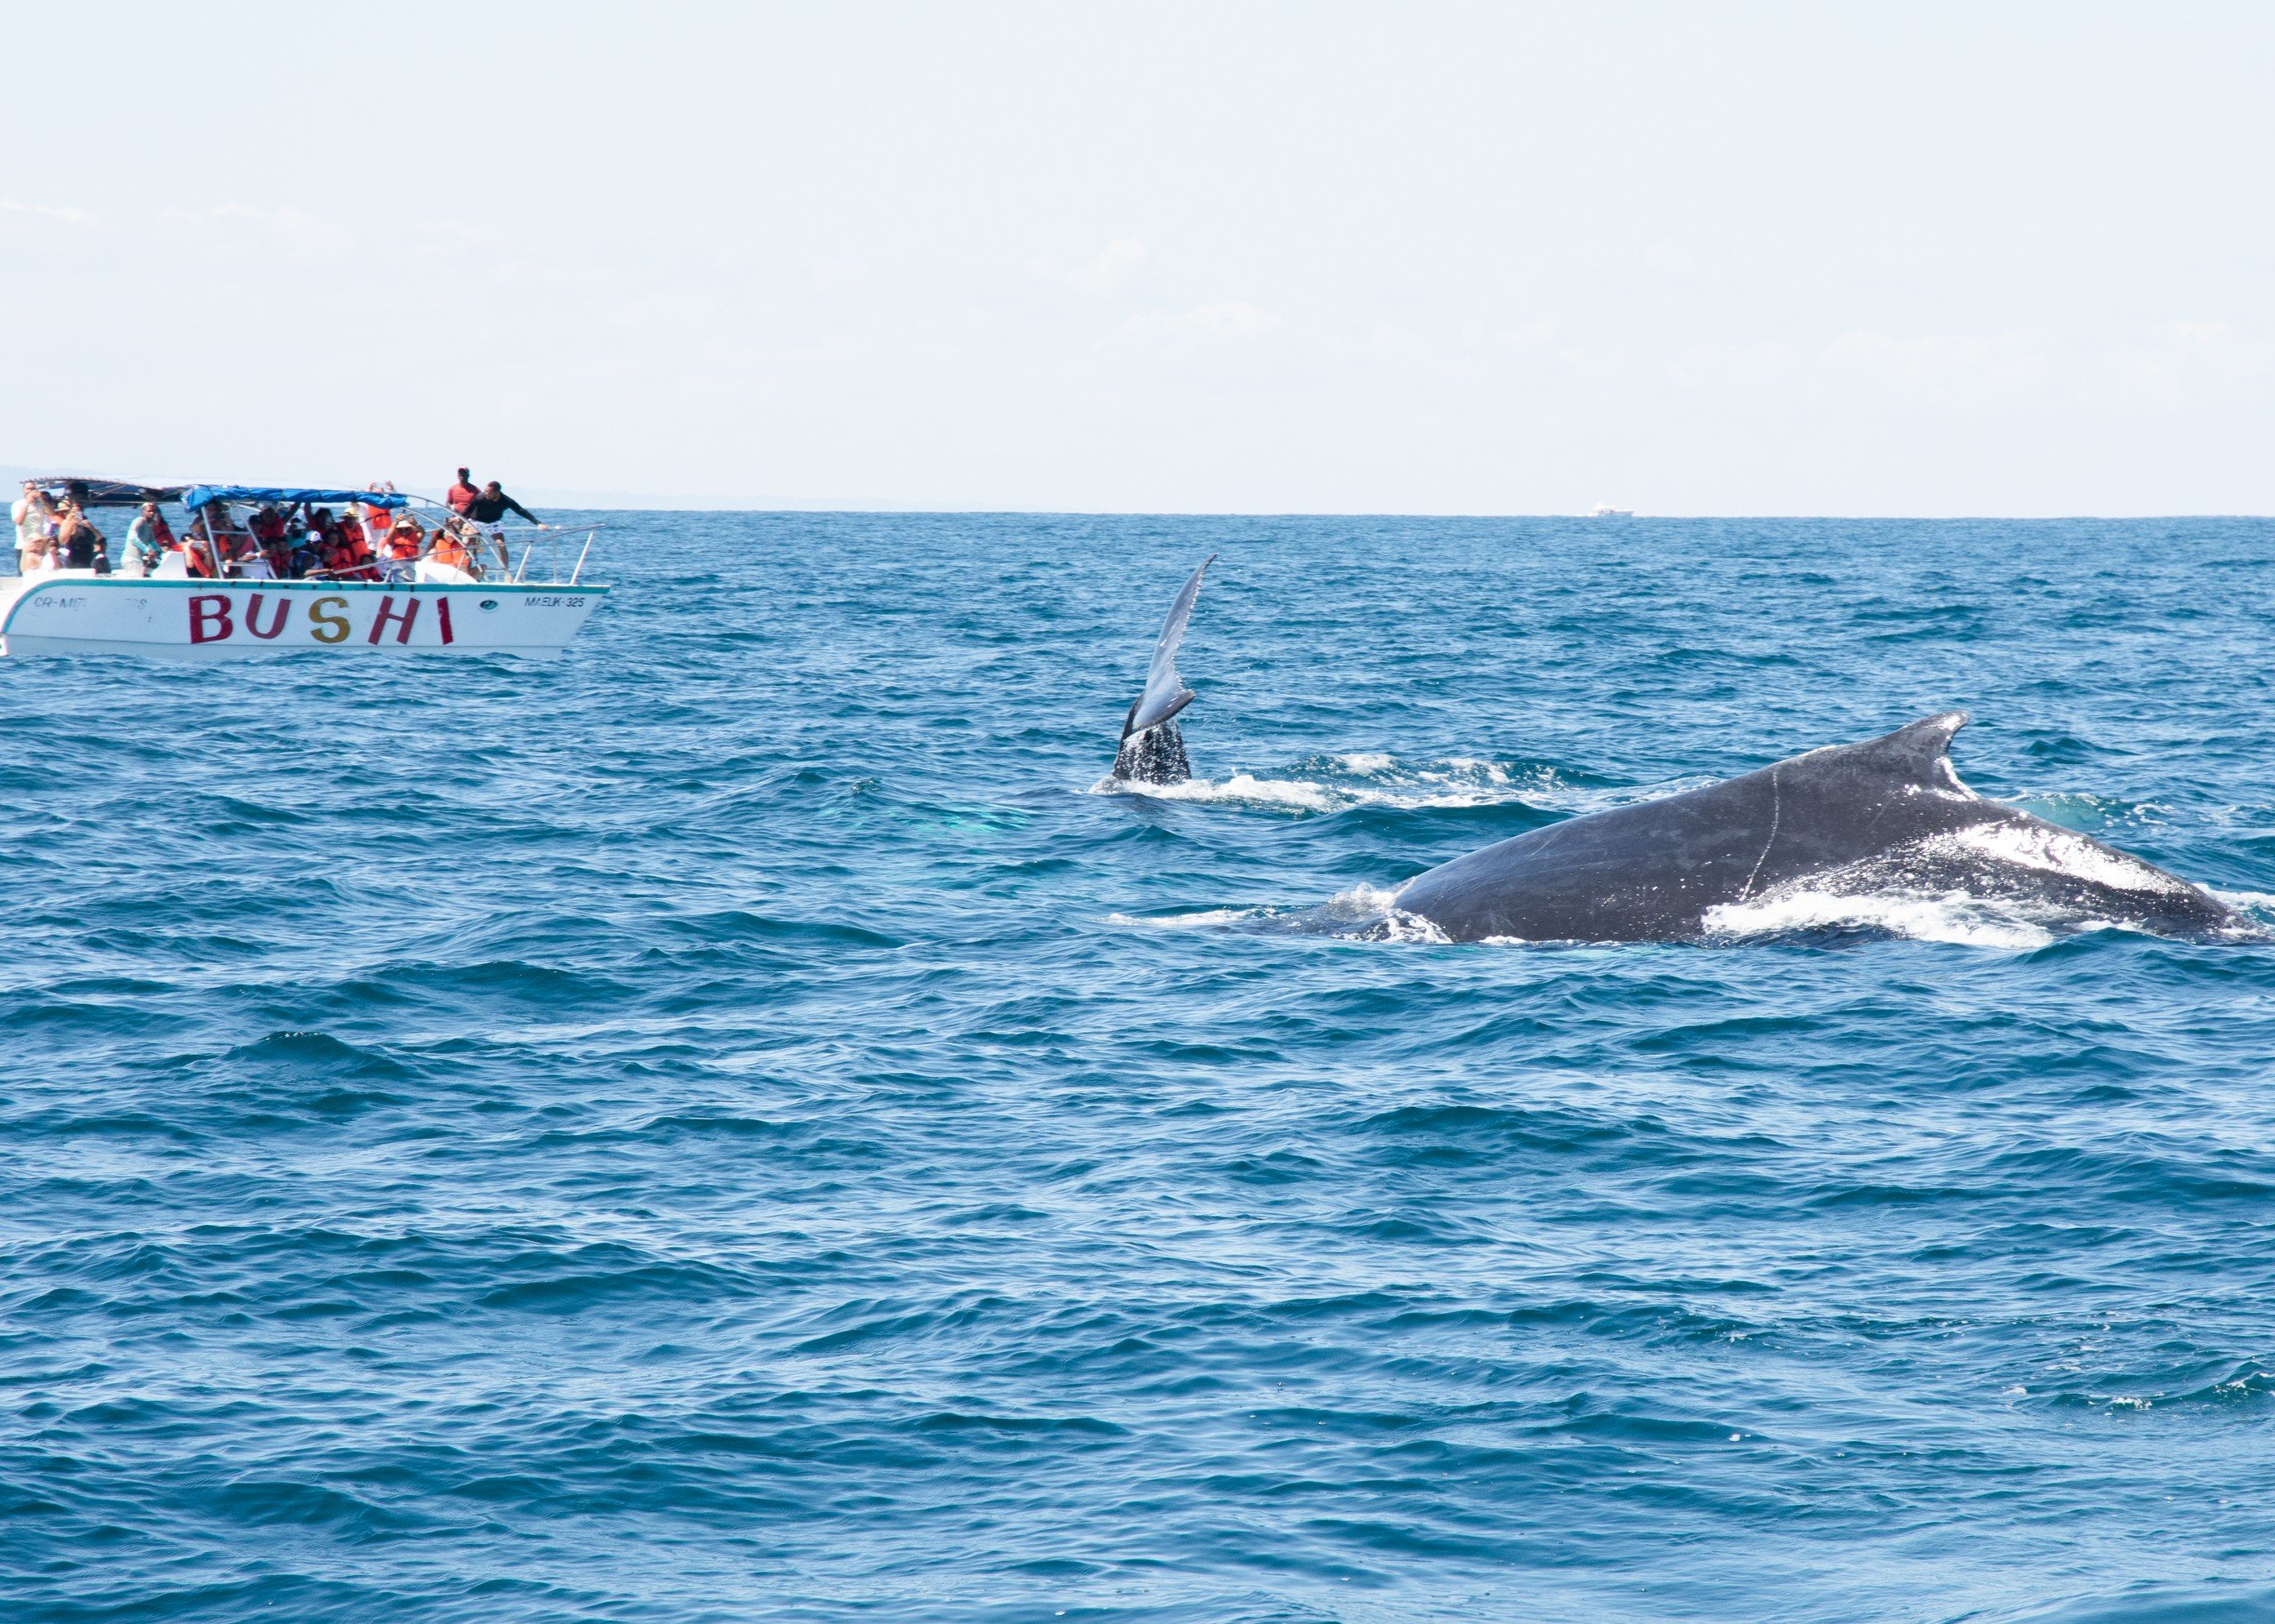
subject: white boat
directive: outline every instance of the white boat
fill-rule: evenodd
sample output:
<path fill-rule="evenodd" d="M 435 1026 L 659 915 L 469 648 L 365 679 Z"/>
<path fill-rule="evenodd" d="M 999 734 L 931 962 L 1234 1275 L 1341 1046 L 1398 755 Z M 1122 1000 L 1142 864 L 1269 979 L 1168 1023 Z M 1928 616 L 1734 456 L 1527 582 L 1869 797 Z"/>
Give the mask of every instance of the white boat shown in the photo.
<path fill-rule="evenodd" d="M 0 655 L 112 654 L 201 662 L 305 650 L 338 654 L 506 654 L 557 658 L 610 587 L 580 579 L 593 538 L 589 532 L 563 572 L 572 539 L 554 529 L 521 539 L 498 529 L 459 532 L 468 544 L 465 568 L 428 556 L 387 562 L 382 579 L 357 579 L 320 573 L 307 578 L 277 579 L 261 557 L 223 557 L 233 532 L 223 523 L 220 548 L 200 543 L 188 523 L 177 531 L 189 545 L 166 552 L 148 574 L 56 567 L 0 580 Z M 395 511 L 419 501 L 396 493 L 237 487 L 148 488 L 109 486 L 126 497 L 95 497 L 89 506 L 124 506 L 164 496 L 195 513 L 229 514 L 231 506 L 278 502 Z"/>
<path fill-rule="evenodd" d="M 1585 516 L 1592 519 L 1616 518 L 1632 518 L 1633 511 L 1600 504 L 1592 509 Z"/>

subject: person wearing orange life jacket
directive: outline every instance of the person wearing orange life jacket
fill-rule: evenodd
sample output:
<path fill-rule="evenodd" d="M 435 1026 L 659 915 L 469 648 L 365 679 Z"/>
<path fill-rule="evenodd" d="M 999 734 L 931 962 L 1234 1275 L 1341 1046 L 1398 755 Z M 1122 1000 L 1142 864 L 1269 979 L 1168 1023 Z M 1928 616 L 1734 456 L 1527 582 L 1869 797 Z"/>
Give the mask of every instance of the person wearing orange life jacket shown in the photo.
<path fill-rule="evenodd" d="M 219 557 L 213 534 L 214 529 L 213 507 L 210 507 L 194 516 L 185 533 L 182 546 L 187 569 L 190 576 L 200 578 L 214 578 L 218 573 Z"/>
<path fill-rule="evenodd" d="M 391 523 L 387 507 L 366 503 L 363 518 L 368 536 L 376 542 L 383 540 Z M 376 495 L 394 494 L 395 487 L 392 482 L 381 480 L 372 482 L 364 489 Z"/>
<path fill-rule="evenodd" d="M 316 544 L 316 555 L 310 574 L 333 577 L 347 552 L 347 535 L 350 527 L 361 528 L 354 508 L 350 506 L 335 519 L 327 509 L 319 511 L 323 522 L 314 538 Z"/>
<path fill-rule="evenodd" d="M 434 563 L 471 574 L 473 560 L 464 532 L 464 521 L 453 518 L 436 531 L 428 557 Z"/>
<path fill-rule="evenodd" d="M 272 578 L 290 578 L 291 546 L 288 539 L 288 520 L 273 503 L 263 502 L 247 521 L 247 531 L 266 562 Z"/>
<path fill-rule="evenodd" d="M 380 549 L 380 564 L 385 578 L 393 579 L 407 577 L 426 549 L 427 534 L 415 517 L 406 510 L 396 513 L 384 537 Z"/>
<path fill-rule="evenodd" d="M 325 573 L 336 580 L 371 580 L 379 577 L 363 522 L 350 508 L 336 522 L 323 561 Z"/>
<path fill-rule="evenodd" d="M 216 505 L 218 521 L 213 531 L 213 538 L 224 565 L 221 573 L 226 576 L 242 574 L 246 564 L 259 555 L 258 545 L 249 529 L 238 525 L 226 505 Z"/>
<path fill-rule="evenodd" d="M 237 567 L 254 555 L 255 548 L 251 537 L 243 529 L 237 527 L 226 504 L 218 501 L 210 503 L 194 520 L 189 534 L 192 547 L 203 556 L 207 568 L 201 571 L 193 559 L 193 572 L 210 577 L 240 573 Z"/>

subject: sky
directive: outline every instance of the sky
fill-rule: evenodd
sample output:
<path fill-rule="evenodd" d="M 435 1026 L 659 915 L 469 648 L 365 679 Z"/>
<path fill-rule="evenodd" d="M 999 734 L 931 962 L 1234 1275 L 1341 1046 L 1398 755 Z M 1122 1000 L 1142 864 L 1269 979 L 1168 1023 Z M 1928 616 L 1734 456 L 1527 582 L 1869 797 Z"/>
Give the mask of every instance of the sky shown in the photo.
<path fill-rule="evenodd" d="M 2275 6 L 2233 4 L 397 4 L 377 7 L 1 4 L 0 461 L 146 478 L 443 485 L 461 461 L 524 495 L 714 506 L 1194 512 L 1572 513 L 1603 502 L 1652 513 L 1999 515 L 2275 512 Z"/>

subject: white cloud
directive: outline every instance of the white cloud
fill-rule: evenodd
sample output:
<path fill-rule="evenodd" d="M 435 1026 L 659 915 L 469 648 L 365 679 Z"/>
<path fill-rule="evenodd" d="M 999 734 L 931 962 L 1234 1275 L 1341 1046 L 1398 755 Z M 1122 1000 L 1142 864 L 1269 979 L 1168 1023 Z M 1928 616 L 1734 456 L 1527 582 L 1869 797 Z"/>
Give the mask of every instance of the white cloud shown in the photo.
<path fill-rule="evenodd" d="M 1791 387 L 1805 380 L 1808 366 L 1802 355 L 1787 344 L 1773 340 L 1752 344 L 1706 343 L 1686 346 L 1669 365 L 1669 378 L 1681 387 L 1705 391 L 1756 393 Z"/>
<path fill-rule="evenodd" d="M 1138 312 L 1125 318 L 1100 345 L 1106 349 L 1160 356 L 1187 354 L 1201 349 L 1244 344 L 1269 338 L 1286 326 L 1282 317 L 1243 301 L 1225 301 L 1177 314 L 1162 311 Z"/>
<path fill-rule="evenodd" d="M 92 227 L 99 222 L 93 211 L 84 208 L 27 203 L 14 199 L 0 198 L 0 214 L 81 227 Z"/>
<path fill-rule="evenodd" d="M 1437 370 L 1442 367 L 1440 347 L 1433 335 L 1393 324 L 1375 327 L 1368 340 L 1367 352 L 1377 362 L 1418 370 Z"/>
<path fill-rule="evenodd" d="M 816 255 L 809 261 L 809 277 L 815 289 L 824 293 L 850 297 L 869 296 L 877 291 L 870 267 L 866 262 L 834 260 Z"/>
<path fill-rule="evenodd" d="M 1465 329 L 1465 341 L 1474 330 L 1483 343 L 1497 350 L 1506 352 L 1525 352 L 1541 349 L 1554 344 L 1560 336 L 1558 323 L 1552 319 L 1543 318 L 1514 328 L 1488 331 L 1476 322 Z"/>
<path fill-rule="evenodd" d="M 1651 268 L 1667 276 L 1679 279 L 1696 276 L 1705 268 L 1701 262 L 1671 243 L 1662 242 L 1652 245 L 1647 250 L 1646 258 Z"/>
<path fill-rule="evenodd" d="M 2173 322 L 2154 330 L 2147 337 L 2111 339 L 2082 370 L 2079 394 L 2089 404 L 2117 409 L 2177 410 L 2203 402 L 2227 403 L 2263 399 L 2275 371 L 2275 346 L 2250 338 L 2224 322 Z"/>
<path fill-rule="evenodd" d="M 2015 330 L 1992 335 L 1933 334 L 1905 338 L 1859 329 L 1841 335 L 1820 352 L 1816 363 L 1827 376 L 1857 379 L 1917 404 L 1967 411 L 1983 411 L 2012 402 L 2038 387 L 2051 373 L 2045 338 L 2037 334 Z"/>
<path fill-rule="evenodd" d="M 722 307 L 720 300 L 707 293 L 673 288 L 651 288 L 600 306 L 598 312 L 618 328 L 651 333 L 676 330 L 707 334 L 717 329 Z"/>
<path fill-rule="evenodd" d="M 375 227 L 361 234 L 342 223 L 289 207 L 268 210 L 231 204 L 195 211 L 170 208 L 160 215 L 161 227 L 190 240 L 197 251 L 254 258 L 275 258 L 297 265 L 345 261 L 356 256 L 359 247 L 372 249 L 388 243 L 391 227 Z"/>
<path fill-rule="evenodd" d="M 1499 336 L 1489 334 L 1481 323 L 1470 322 L 1462 329 L 1451 346 L 1441 341 L 1436 332 L 1393 324 L 1377 325 L 1363 343 L 1329 342 L 1328 354 L 1345 361 L 1366 360 L 1382 366 L 1450 383 L 1481 381 L 1491 376 L 1501 359 Z"/>
<path fill-rule="evenodd" d="M 1038 278 L 1064 285 L 1094 298 L 1109 298 L 1123 291 L 1148 256 L 1145 243 L 1137 238 L 1118 238 L 1107 243 L 1098 255 L 1086 264 L 1072 267 L 1061 267 L 1054 259 L 1041 256 L 1027 262 L 1027 270 Z"/>

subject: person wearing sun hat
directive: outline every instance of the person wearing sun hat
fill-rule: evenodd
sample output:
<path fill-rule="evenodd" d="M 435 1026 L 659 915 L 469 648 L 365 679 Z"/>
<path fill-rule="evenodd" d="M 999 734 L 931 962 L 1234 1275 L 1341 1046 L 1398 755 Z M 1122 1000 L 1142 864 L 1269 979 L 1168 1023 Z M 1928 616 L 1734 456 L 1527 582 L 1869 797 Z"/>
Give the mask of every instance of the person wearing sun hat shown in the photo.
<path fill-rule="evenodd" d="M 398 511 L 384 538 L 380 550 L 380 563 L 387 579 L 407 577 L 426 549 L 426 532 L 414 515 L 406 509 Z"/>

